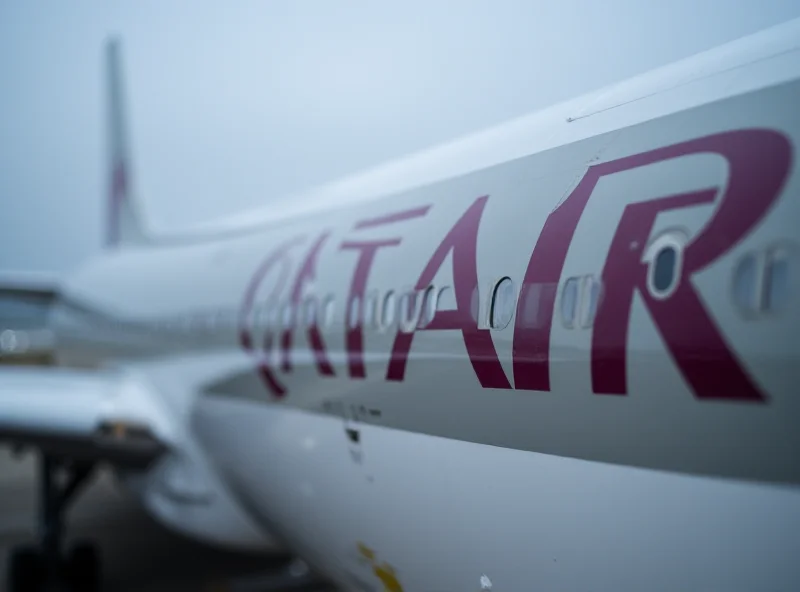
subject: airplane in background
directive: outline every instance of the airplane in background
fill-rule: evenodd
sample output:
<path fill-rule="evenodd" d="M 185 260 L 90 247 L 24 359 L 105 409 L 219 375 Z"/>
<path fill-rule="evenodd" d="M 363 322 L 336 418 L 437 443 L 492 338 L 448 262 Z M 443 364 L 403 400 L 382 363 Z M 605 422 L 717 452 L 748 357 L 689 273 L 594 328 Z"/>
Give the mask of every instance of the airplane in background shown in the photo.
<path fill-rule="evenodd" d="M 110 135 L 108 245 L 56 287 L 49 323 L 55 337 L 53 367 L 0 369 L 0 439 L 41 452 L 41 536 L 36 545 L 16 550 L 10 561 L 9 592 L 41 590 L 47 577 L 61 578 L 83 592 L 99 588 L 100 554 L 90 543 L 63 550 L 64 514 L 80 485 L 102 464 L 113 468 L 121 484 L 162 523 L 189 536 L 228 548 L 292 553 L 343 590 L 447 592 L 546 590 L 788 590 L 800 588 L 800 396 L 800 178 L 796 154 L 800 132 L 800 18 L 568 102 L 250 212 L 165 237 L 149 233 L 134 197 L 116 40 L 107 49 Z"/>

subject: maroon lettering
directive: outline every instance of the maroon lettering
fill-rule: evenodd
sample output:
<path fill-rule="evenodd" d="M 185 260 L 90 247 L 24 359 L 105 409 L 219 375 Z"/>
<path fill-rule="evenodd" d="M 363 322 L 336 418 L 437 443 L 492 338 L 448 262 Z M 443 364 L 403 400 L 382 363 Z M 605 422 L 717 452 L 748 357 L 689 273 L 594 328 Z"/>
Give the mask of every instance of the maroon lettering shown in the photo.
<path fill-rule="evenodd" d="M 426 326 L 420 326 L 417 330 L 461 330 L 469 358 L 480 384 L 485 388 L 512 388 L 502 368 L 489 331 L 478 327 L 475 295 L 478 289 L 476 250 L 479 225 L 488 196 L 482 196 L 475 201 L 449 231 L 431 257 L 416 283 L 416 290 L 424 290 L 430 284 L 449 253 L 452 251 L 454 285 L 456 310 L 437 310 L 434 316 Z M 393 346 L 386 379 L 399 382 L 404 379 L 408 357 L 415 333 L 398 331 Z"/>
<path fill-rule="evenodd" d="M 679 360 L 686 356 L 681 352 L 688 352 L 695 356 L 700 352 L 699 365 L 707 363 L 702 350 L 708 347 L 709 333 L 702 326 L 696 342 L 692 335 L 687 343 L 680 330 L 673 333 L 672 327 L 683 325 L 690 319 L 698 318 L 694 310 L 698 301 L 692 289 L 686 290 L 687 277 L 682 277 L 678 280 L 682 285 L 678 289 L 688 293 L 682 298 L 670 298 L 661 302 L 652 298 L 647 287 L 648 264 L 641 259 L 658 213 L 668 210 L 713 202 L 717 190 L 707 190 L 699 192 L 667 197 L 626 206 L 611 245 L 602 276 L 604 291 L 604 301 L 595 318 L 592 340 L 592 369 L 593 391 L 597 394 L 627 394 L 626 377 L 626 360 L 627 336 L 634 295 L 637 287 L 652 316 L 664 315 L 664 307 L 690 307 L 686 309 L 666 313 L 675 319 L 675 323 L 668 323 L 660 330 L 671 334 L 665 341 Z M 714 342 L 718 337 L 718 332 L 711 331 L 710 341 Z M 696 372 L 686 376 L 694 387 L 691 378 Z M 690 368 L 697 368 L 697 364 L 690 364 Z M 688 271 L 684 268 L 682 276 Z"/>
<path fill-rule="evenodd" d="M 378 248 L 396 246 L 401 243 L 400 237 L 390 239 L 354 242 L 345 242 L 340 246 L 341 250 L 359 250 L 359 258 L 356 265 L 346 306 L 346 347 L 348 354 L 348 365 L 350 376 L 354 378 L 366 378 L 366 371 L 363 360 L 363 321 L 364 299 L 367 282 Z M 431 206 L 427 205 L 386 215 L 361 220 L 356 223 L 354 229 L 359 230 L 372 228 L 423 217 L 428 213 Z"/>
<path fill-rule="evenodd" d="M 253 321 L 251 317 L 255 295 L 259 286 L 267 275 L 276 265 L 281 264 L 280 274 L 271 291 L 271 297 L 277 296 L 283 288 L 288 277 L 288 251 L 302 241 L 297 237 L 284 243 L 273 251 L 262 263 L 257 269 L 247 287 L 240 312 L 239 327 L 240 343 L 244 350 L 257 356 L 258 360 L 258 373 L 267 388 L 277 397 L 283 397 L 287 393 L 286 388 L 277 378 L 274 373 L 271 360 L 273 339 L 273 331 L 271 327 L 265 332 L 262 352 L 257 352 L 252 333 Z"/>
<path fill-rule="evenodd" d="M 355 229 L 364 229 L 412 219 L 425 216 L 428 212 L 431 206 L 424 206 L 416 208 L 370 219 L 361 220 L 355 225 Z"/>
<path fill-rule="evenodd" d="M 282 369 L 287 372 L 291 371 L 291 351 L 295 321 L 300 310 L 303 290 L 307 284 L 316 278 L 316 265 L 319 254 L 330 233 L 325 231 L 317 240 L 311 248 L 297 273 L 290 296 L 292 322 L 283 330 L 281 343 L 282 355 Z M 318 315 L 315 311 L 313 318 L 307 326 L 307 334 L 313 352 L 318 370 L 323 376 L 334 376 L 335 372 L 328 358 L 318 321 Z"/>
<path fill-rule="evenodd" d="M 364 307 L 364 297 L 368 278 L 378 249 L 385 247 L 396 246 L 402 242 L 400 238 L 383 240 L 352 242 L 344 242 L 339 248 L 343 250 L 359 250 L 359 256 L 354 273 L 346 306 L 346 347 L 348 354 L 348 364 L 350 376 L 356 378 L 366 378 L 366 372 L 363 359 L 363 332 L 362 311 Z"/>
<path fill-rule="evenodd" d="M 713 399 L 764 400 L 762 396 L 728 346 L 691 283 L 690 278 L 727 252 L 759 222 L 778 197 L 789 172 L 792 149 L 787 139 L 779 132 L 763 129 L 727 131 L 593 166 L 569 196 L 548 218 L 530 259 L 518 304 L 514 338 L 514 373 L 516 388 L 546 391 L 550 388 L 549 365 L 550 336 L 556 292 L 569 246 L 583 211 L 599 179 L 604 176 L 691 154 L 710 153 L 722 156 L 728 163 L 729 176 L 727 186 L 715 192 L 717 207 L 709 222 L 685 249 L 679 287 L 666 300 L 655 301 L 642 284 L 642 264 L 626 251 L 633 235 L 648 237 L 656 212 L 671 207 L 686 207 L 709 196 L 705 192 L 662 198 L 648 208 L 645 202 L 627 207 L 613 241 L 603 273 L 607 293 L 599 307 L 593 333 L 592 374 L 594 388 L 600 393 L 626 394 L 625 375 L 626 338 L 634 286 L 639 288 L 654 322 L 682 374 L 695 391 L 697 398 Z M 633 221 L 648 225 L 647 235 L 631 228 Z M 697 339 L 697 347 L 687 345 Z"/>

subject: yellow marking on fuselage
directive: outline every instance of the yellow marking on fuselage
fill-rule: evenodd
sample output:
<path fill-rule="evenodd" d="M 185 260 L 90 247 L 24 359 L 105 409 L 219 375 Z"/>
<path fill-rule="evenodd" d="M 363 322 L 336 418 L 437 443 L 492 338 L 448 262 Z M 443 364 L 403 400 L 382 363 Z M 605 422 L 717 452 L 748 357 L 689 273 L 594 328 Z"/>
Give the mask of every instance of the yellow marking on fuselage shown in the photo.
<path fill-rule="evenodd" d="M 403 592 L 403 588 L 396 576 L 393 568 L 388 564 L 384 563 L 380 565 L 373 565 L 373 570 L 375 574 L 381 581 L 384 587 L 384 592 Z"/>
<path fill-rule="evenodd" d="M 383 586 L 383 592 L 405 592 L 396 575 L 394 568 L 390 564 L 383 562 L 378 565 L 375 551 L 363 543 L 358 542 L 357 546 L 359 554 L 370 563 L 370 566 L 374 574 L 381 582 Z"/>
<path fill-rule="evenodd" d="M 373 562 L 375 558 L 375 552 L 370 548 L 364 544 L 358 541 L 357 545 L 359 553 L 365 558 Z"/>

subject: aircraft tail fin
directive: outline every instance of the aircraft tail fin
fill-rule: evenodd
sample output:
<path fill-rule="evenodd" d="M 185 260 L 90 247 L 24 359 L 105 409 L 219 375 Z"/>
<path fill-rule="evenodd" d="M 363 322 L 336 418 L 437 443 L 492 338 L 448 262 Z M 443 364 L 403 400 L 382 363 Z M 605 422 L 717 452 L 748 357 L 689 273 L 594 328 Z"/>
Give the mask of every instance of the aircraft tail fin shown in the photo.
<path fill-rule="evenodd" d="M 135 199 L 132 169 L 127 133 L 120 43 L 117 38 L 112 38 L 107 41 L 105 61 L 108 143 L 107 185 L 108 193 L 105 244 L 107 248 L 117 248 L 144 244 L 148 242 L 146 231 L 142 223 L 141 208 Z"/>

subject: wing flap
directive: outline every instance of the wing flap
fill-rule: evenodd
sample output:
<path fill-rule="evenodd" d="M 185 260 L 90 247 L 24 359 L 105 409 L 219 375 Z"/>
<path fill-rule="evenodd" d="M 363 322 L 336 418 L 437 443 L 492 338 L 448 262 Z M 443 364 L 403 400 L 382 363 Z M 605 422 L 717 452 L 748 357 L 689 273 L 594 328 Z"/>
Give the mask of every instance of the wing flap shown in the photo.
<path fill-rule="evenodd" d="M 0 442 L 19 447 L 31 446 L 57 456 L 108 463 L 127 468 L 145 468 L 161 456 L 169 447 L 159 427 L 159 419 L 150 406 L 140 404 L 124 404 L 126 395 L 130 397 L 142 396 L 141 388 L 132 390 L 124 375 L 113 373 L 95 373 L 53 368 L 32 369 L 22 368 L 8 368 L 0 372 Z"/>

